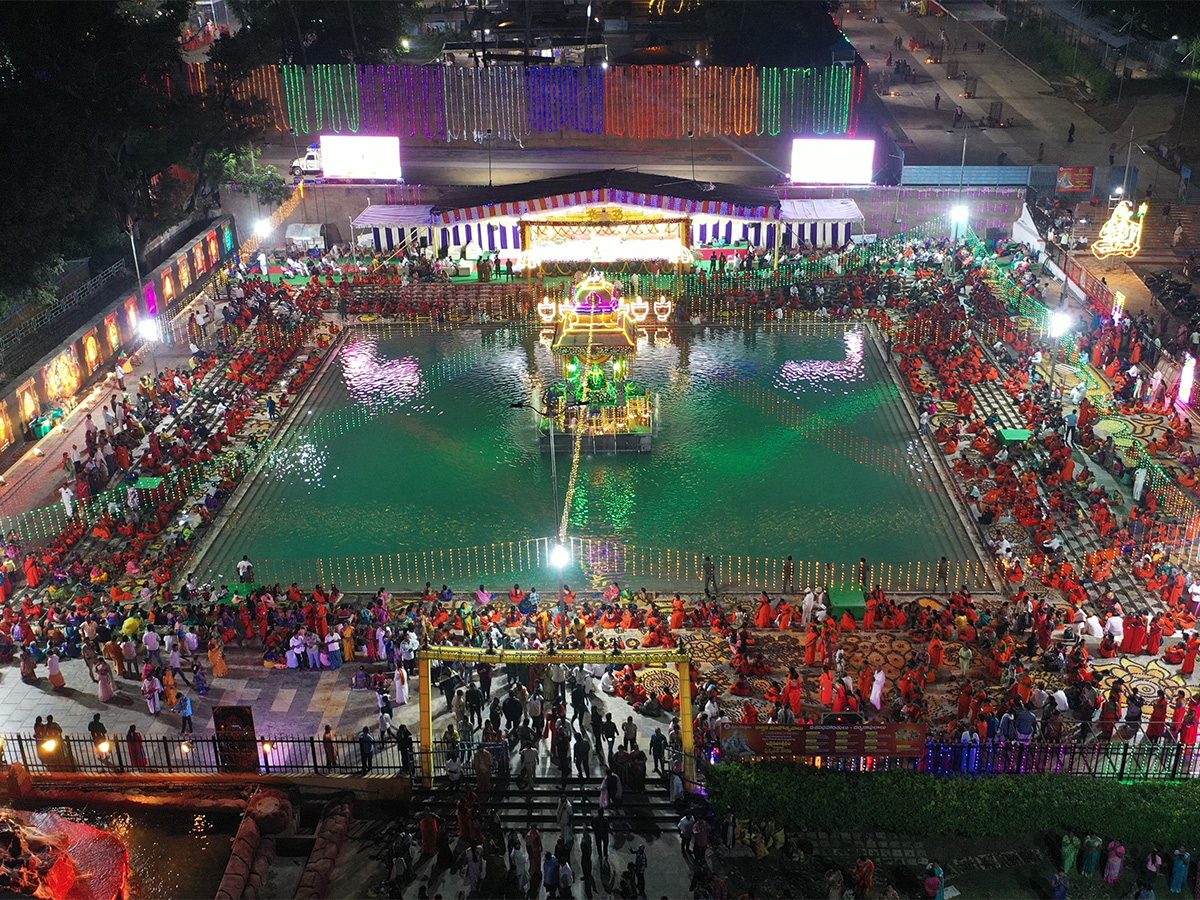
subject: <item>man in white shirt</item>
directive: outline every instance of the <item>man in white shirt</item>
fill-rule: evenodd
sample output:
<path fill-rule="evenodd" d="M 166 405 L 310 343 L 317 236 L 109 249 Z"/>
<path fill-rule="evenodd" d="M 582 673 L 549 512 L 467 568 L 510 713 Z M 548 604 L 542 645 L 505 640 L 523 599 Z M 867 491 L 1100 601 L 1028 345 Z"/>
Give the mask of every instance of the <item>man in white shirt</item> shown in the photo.
<path fill-rule="evenodd" d="M 153 665 L 157 668 L 162 666 L 161 652 L 161 639 L 151 626 L 143 637 L 143 642 L 147 655 L 147 662 Z"/>
<path fill-rule="evenodd" d="M 801 626 L 805 627 L 811 622 L 816 603 L 816 599 L 814 593 L 811 588 L 805 593 L 801 606 L 802 611 L 801 620 Z"/>

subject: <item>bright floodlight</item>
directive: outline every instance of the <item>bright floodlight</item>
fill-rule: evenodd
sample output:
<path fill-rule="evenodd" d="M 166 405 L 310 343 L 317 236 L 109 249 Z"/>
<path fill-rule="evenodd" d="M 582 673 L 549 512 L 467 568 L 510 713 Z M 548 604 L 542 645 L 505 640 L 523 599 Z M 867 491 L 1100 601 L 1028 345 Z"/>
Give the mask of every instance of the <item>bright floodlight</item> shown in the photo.
<path fill-rule="evenodd" d="M 959 205 L 954 207 L 951 211 L 951 216 L 953 221 L 960 224 L 968 222 L 968 211 L 967 207 L 963 205 Z"/>
<path fill-rule="evenodd" d="M 1121 196 L 1124 192 L 1124 186 L 1118 186 L 1113 191 L 1114 195 Z"/>
<path fill-rule="evenodd" d="M 272 232 L 273 225 L 269 219 L 261 219 L 255 224 L 254 229 L 255 234 L 260 238 L 264 238 Z"/>
<path fill-rule="evenodd" d="M 1072 323 L 1072 318 L 1069 312 L 1057 310 L 1050 313 L 1048 327 L 1050 336 L 1055 339 L 1062 337 L 1069 329 Z"/>
<path fill-rule="evenodd" d="M 161 331 L 159 323 L 156 318 L 148 318 L 141 320 L 138 324 L 138 330 L 143 339 L 150 341 L 156 341 L 160 339 L 161 335 Z"/>
<path fill-rule="evenodd" d="M 565 566 L 569 560 L 569 552 L 562 544 L 556 544 L 552 549 L 550 555 L 551 564 L 558 568 Z"/>

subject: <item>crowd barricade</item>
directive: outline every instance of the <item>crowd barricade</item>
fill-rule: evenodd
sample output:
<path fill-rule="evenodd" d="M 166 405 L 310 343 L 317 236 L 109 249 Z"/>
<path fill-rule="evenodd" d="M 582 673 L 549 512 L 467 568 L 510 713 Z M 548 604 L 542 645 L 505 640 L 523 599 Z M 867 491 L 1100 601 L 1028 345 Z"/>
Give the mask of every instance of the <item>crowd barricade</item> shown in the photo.
<path fill-rule="evenodd" d="M 363 774 L 363 757 L 358 733 L 338 734 L 331 739 L 333 764 L 322 736 L 224 734 L 220 733 L 155 735 L 120 732 L 98 739 L 89 734 L 37 739 L 32 734 L 0 734 L 0 765 L 19 763 L 33 774 L 116 775 L 244 774 L 345 777 Z M 404 751 L 393 734 L 382 738 L 376 729 L 368 774 L 382 778 L 404 775 L 444 777 L 448 758 L 455 754 L 462 763 L 463 782 L 474 785 L 477 775 L 471 763 L 476 750 L 485 745 L 493 755 L 492 776 L 500 779 L 510 774 L 503 743 L 489 744 L 466 739 L 454 745 L 440 740 L 425 750 L 414 736 L 411 751 Z"/>
<path fill-rule="evenodd" d="M 434 582 L 471 581 L 549 569 L 552 538 L 529 539 L 441 549 L 343 557 L 267 558 L 256 561 L 256 577 L 262 583 L 335 583 L 344 589 L 377 589 L 380 585 L 397 586 Z M 717 582 L 762 590 L 793 592 L 820 585 L 841 590 L 858 588 L 865 583 L 882 586 L 884 590 L 906 593 L 934 591 L 939 583 L 937 560 L 869 561 L 863 574 L 860 561 L 819 561 L 711 553 Z M 571 558 L 586 572 L 612 579 L 648 578 L 674 582 L 703 582 L 705 553 L 680 549 L 651 547 L 615 540 L 568 537 L 566 541 Z M 975 559 L 949 561 L 945 575 L 952 586 L 966 585 L 973 590 L 989 589 L 991 581 L 985 567 Z"/>
<path fill-rule="evenodd" d="M 391 736 L 373 735 L 373 753 L 365 766 L 358 734 L 338 734 L 326 745 L 320 736 L 222 734 L 154 735 L 119 733 L 98 739 L 90 735 L 67 735 L 47 740 L 25 734 L 0 735 L 0 764 L 20 763 L 34 775 L 251 775 L 345 777 L 432 777 L 438 785 L 455 787 L 446 777 L 446 761 L 455 754 L 462 764 L 458 784 L 468 788 L 478 783 L 472 757 L 484 745 L 492 755 L 491 777 L 498 783 L 517 776 L 510 742 L 484 744 L 468 739 L 453 745 L 442 740 L 425 750 L 415 738 L 408 752 Z M 994 776 L 1055 775 L 1127 781 L 1182 781 L 1200 776 L 1200 754 L 1196 746 L 1180 744 L 1167 733 L 1155 741 L 1138 730 L 1125 738 L 1067 743 L 1005 741 L 965 744 L 960 741 L 930 740 L 919 757 L 839 756 L 786 757 L 792 763 L 831 771 L 867 773 L 905 771 L 934 776 Z M 672 753 L 670 769 L 681 773 L 688 788 L 701 786 L 707 766 L 723 760 L 718 747 L 699 748 L 694 760 Z"/>

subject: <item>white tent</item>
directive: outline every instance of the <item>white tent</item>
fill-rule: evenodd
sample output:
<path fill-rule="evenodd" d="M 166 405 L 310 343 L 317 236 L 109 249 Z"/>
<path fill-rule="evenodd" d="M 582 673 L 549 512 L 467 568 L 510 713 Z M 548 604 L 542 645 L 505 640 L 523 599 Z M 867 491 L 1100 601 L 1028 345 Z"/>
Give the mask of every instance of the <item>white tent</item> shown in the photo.
<path fill-rule="evenodd" d="M 865 217 L 856 203 L 848 199 L 785 199 L 780 201 L 781 246 L 789 247 L 806 241 L 816 247 L 841 247 L 851 239 L 855 222 L 861 225 Z"/>
<path fill-rule="evenodd" d="M 372 229 L 372 244 L 377 250 L 391 252 L 397 247 L 417 245 L 423 237 L 427 243 L 432 243 L 431 213 L 433 206 L 420 204 L 377 204 L 366 207 L 351 223 L 354 228 Z"/>

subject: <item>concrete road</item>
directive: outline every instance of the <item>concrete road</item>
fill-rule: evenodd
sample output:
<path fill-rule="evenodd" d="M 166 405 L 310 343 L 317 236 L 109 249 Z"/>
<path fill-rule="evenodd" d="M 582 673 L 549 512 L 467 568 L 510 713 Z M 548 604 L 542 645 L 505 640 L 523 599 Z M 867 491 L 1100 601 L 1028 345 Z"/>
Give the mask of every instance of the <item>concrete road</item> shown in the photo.
<path fill-rule="evenodd" d="M 791 147 L 781 136 L 776 147 L 769 148 L 767 155 L 760 155 L 730 141 L 725 149 L 715 150 L 697 146 L 693 155 L 688 147 L 659 148 L 638 150 L 554 148 L 495 148 L 490 155 L 491 177 L 493 184 L 515 183 L 578 172 L 612 168 L 622 168 L 676 176 L 682 179 L 695 179 L 746 185 L 770 185 L 781 181 L 784 161 Z M 444 147 L 401 147 L 403 177 L 409 184 L 476 185 L 487 184 L 489 175 L 489 152 L 476 146 L 448 145 Z M 275 144 L 265 147 L 260 162 L 286 168 L 294 157 L 292 147 Z"/>

